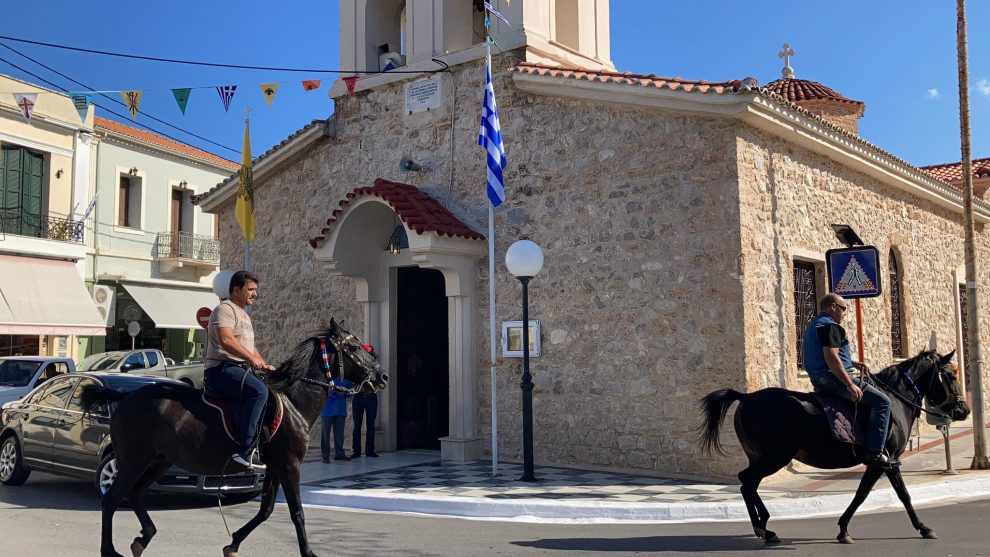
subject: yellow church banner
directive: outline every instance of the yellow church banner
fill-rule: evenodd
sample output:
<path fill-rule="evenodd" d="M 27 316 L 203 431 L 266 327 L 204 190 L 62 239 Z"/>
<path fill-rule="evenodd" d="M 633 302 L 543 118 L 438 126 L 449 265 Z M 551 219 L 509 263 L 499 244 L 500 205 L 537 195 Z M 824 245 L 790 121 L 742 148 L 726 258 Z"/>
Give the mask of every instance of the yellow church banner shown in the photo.
<path fill-rule="evenodd" d="M 266 83 L 260 84 L 260 88 L 268 107 L 271 108 L 273 102 L 276 94 L 279 89 L 280 84 L 276 82 L 274 83 Z"/>
<path fill-rule="evenodd" d="M 121 91 L 120 94 L 124 101 L 133 119 L 136 119 L 139 111 L 139 107 L 143 92 L 142 90 L 133 90 L 129 91 Z"/>
<path fill-rule="evenodd" d="M 255 236 L 254 199 L 254 191 L 252 161 L 249 137 L 249 121 L 246 119 L 242 160 L 238 193 L 235 208 L 235 217 L 241 229 L 243 238 L 246 243 L 252 242 Z"/>

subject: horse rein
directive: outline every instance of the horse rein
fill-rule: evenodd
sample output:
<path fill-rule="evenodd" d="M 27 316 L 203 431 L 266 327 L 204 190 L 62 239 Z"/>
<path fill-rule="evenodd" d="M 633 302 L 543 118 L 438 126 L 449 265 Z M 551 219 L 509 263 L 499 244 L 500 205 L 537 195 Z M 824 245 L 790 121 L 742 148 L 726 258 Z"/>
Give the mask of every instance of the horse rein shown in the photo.
<path fill-rule="evenodd" d="M 917 410 L 915 414 L 915 419 L 919 416 L 921 412 L 944 419 L 949 419 L 948 415 L 943 413 L 929 410 L 918 404 L 924 397 L 913 380 L 910 375 L 910 369 L 906 372 L 899 369 L 899 378 L 902 378 L 910 386 L 916 397 L 915 401 L 909 401 L 889 385 L 880 379 L 878 375 L 870 374 L 866 375 L 867 382 L 883 388 L 883 390 L 893 395 L 902 402 Z M 945 391 L 946 399 L 938 408 L 940 410 L 951 402 L 953 404 L 958 404 L 960 400 L 959 395 L 950 392 L 941 377 L 939 383 Z M 940 367 L 932 375 L 930 381 L 928 390 L 930 390 L 931 386 L 935 379 L 935 373 L 940 375 L 945 373 Z M 911 370 L 918 365 L 916 361 Z"/>

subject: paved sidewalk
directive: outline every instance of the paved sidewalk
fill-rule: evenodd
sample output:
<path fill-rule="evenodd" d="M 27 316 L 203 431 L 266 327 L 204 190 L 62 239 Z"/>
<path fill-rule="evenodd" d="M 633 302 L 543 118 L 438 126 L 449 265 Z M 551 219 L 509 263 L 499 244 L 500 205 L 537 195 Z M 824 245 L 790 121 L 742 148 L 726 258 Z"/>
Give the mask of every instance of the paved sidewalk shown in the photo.
<path fill-rule="evenodd" d="M 749 521 L 737 483 L 725 484 L 548 466 L 536 466 L 537 484 L 520 482 L 521 464 L 500 463 L 500 475 L 492 478 L 490 460 L 461 463 L 441 463 L 438 451 L 404 451 L 381 454 L 381 458 L 361 458 L 345 462 L 321 463 L 318 450 L 309 455 L 303 465 L 303 503 L 310 505 L 373 511 L 401 512 L 470 518 L 535 522 L 614 522 L 647 523 L 709 521 Z M 967 422 L 952 428 L 953 464 L 960 474 L 944 475 L 945 455 L 941 434 L 936 432 L 923 436 L 919 447 L 903 456 L 902 472 L 916 506 L 990 496 L 990 472 L 964 470 L 972 461 L 973 445 L 971 426 Z M 839 515 L 850 502 L 864 468 L 835 471 L 816 470 L 798 464 L 788 477 L 759 489 L 774 519 Z M 882 477 L 860 511 L 902 508 L 887 480 Z"/>

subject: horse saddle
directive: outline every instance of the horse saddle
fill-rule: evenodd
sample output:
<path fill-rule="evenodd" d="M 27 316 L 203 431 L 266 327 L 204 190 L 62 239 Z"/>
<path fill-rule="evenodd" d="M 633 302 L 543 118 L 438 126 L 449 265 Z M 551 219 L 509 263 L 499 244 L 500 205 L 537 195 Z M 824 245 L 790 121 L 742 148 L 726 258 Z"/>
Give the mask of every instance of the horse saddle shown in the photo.
<path fill-rule="evenodd" d="M 201 398 L 206 405 L 219 411 L 225 432 L 232 441 L 237 441 L 236 437 L 238 429 L 234 419 L 234 415 L 237 409 L 238 401 L 230 398 L 209 394 L 205 388 Z M 262 415 L 259 431 L 265 430 L 267 439 L 271 439 L 280 427 L 284 414 L 284 406 L 281 396 L 275 392 L 269 391 L 264 411 Z"/>
<path fill-rule="evenodd" d="M 857 445 L 863 445 L 865 441 L 869 410 L 864 407 L 857 409 L 851 401 L 835 396 L 813 391 L 811 394 L 824 413 L 829 430 L 836 440 Z"/>

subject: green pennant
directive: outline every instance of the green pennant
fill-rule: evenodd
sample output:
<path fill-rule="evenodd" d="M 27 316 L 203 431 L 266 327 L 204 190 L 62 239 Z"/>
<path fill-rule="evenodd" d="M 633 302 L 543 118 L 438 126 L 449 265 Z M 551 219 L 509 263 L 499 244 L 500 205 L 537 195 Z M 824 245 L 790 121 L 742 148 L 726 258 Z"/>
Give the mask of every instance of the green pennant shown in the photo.
<path fill-rule="evenodd" d="M 181 88 L 179 89 L 173 89 L 171 90 L 180 109 L 184 116 L 187 103 L 191 93 L 192 88 Z"/>

